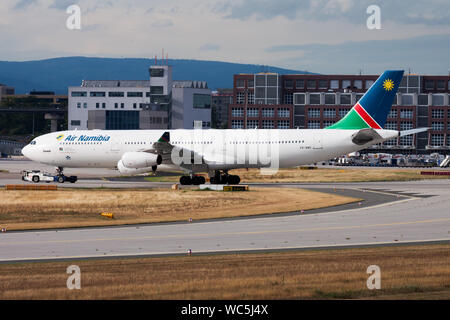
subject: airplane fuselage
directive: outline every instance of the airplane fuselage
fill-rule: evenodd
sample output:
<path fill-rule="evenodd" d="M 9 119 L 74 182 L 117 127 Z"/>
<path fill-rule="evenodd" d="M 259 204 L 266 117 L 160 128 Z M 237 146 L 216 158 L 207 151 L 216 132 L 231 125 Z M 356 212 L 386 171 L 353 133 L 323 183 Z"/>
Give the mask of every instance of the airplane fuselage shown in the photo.
<path fill-rule="evenodd" d="M 206 171 L 210 169 L 229 169 L 243 167 L 268 167 L 272 166 L 281 168 L 298 166 L 331 159 L 352 152 L 363 149 L 378 142 L 371 141 L 368 145 L 357 145 L 352 142 L 352 138 L 359 130 L 311 129 L 248 129 L 224 130 L 220 129 L 200 130 L 178 130 L 113 130 L 64 131 L 47 134 L 35 139 L 35 143 L 26 147 L 23 152 L 30 159 L 46 164 L 58 167 L 84 167 L 113 168 L 117 166 L 118 162 L 126 152 L 144 152 L 152 148 L 153 144 L 159 139 L 164 132 L 170 132 L 170 144 L 179 149 L 189 150 L 202 157 L 197 167 L 190 167 L 191 171 Z M 398 131 L 388 130 L 377 130 L 383 138 L 392 138 L 398 135 Z"/>
<path fill-rule="evenodd" d="M 280 168 L 293 167 L 327 160 L 369 147 L 401 135 L 400 131 L 383 129 L 403 74 L 403 70 L 386 70 L 343 118 L 325 129 L 217 129 L 203 130 L 199 129 L 155 130 L 127 130 L 107 131 L 103 130 L 58 132 L 44 135 L 35 139 L 21 151 L 24 155 L 33 160 L 58 167 L 60 174 L 64 167 L 93 167 L 116 168 L 123 174 L 137 174 L 157 170 L 162 165 L 170 166 L 183 170 L 190 175 L 180 177 L 180 184 L 204 184 L 206 179 L 194 173 L 207 172 L 212 183 L 221 183 L 238 184 L 240 180 L 239 176 L 229 175 L 228 170 L 238 168 L 257 168 L 272 169 L 274 173 Z"/>

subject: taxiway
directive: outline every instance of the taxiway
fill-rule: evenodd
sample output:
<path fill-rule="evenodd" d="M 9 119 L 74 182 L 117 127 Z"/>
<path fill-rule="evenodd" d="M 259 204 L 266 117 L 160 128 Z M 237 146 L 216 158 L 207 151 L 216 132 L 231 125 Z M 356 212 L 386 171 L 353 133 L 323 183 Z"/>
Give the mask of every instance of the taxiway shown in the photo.
<path fill-rule="evenodd" d="M 332 187 L 328 184 L 285 184 L 281 186 L 310 188 L 330 192 L 335 188 L 348 192 L 376 194 L 390 197 L 391 201 L 372 203 L 365 202 L 359 207 L 322 210 L 315 213 L 303 214 L 295 214 L 234 219 L 223 219 L 216 221 L 195 221 L 191 223 L 168 223 L 114 227 L 86 228 L 59 230 L 12 232 L 0 233 L 0 261 L 4 262 L 140 256 L 169 255 L 187 254 L 190 249 L 194 254 L 311 248 L 350 247 L 358 246 L 450 241 L 450 180 L 434 180 L 433 181 L 399 182 L 349 183 L 336 184 Z M 136 182 L 119 182 L 123 186 L 129 183 L 135 186 Z M 103 181 L 105 184 L 118 182 Z"/>

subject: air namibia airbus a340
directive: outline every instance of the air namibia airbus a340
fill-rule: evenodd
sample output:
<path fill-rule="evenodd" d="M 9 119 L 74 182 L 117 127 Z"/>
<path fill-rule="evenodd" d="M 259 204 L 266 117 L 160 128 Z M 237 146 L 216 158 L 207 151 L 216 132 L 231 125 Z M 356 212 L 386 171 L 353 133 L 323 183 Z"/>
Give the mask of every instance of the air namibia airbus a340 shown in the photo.
<path fill-rule="evenodd" d="M 387 130 L 383 129 L 395 95 L 403 75 L 403 71 L 386 71 L 377 80 L 345 117 L 330 127 L 323 129 L 249 129 L 223 130 L 214 129 L 204 130 L 199 129 L 187 130 L 118 130 L 110 131 L 100 130 L 55 132 L 38 137 L 22 149 L 22 153 L 31 160 L 57 167 L 58 173 L 63 177 L 63 168 L 76 167 L 117 168 L 121 174 L 134 175 L 169 167 L 183 170 L 187 174 L 180 178 L 180 184 L 205 184 L 205 177 L 195 175 L 203 171 L 209 174 L 211 183 L 236 184 L 240 182 L 239 176 L 229 174 L 229 170 L 239 168 L 261 168 L 274 170 L 327 160 L 369 147 L 375 144 L 400 136 L 417 133 L 425 129 L 417 129 L 406 131 Z"/>

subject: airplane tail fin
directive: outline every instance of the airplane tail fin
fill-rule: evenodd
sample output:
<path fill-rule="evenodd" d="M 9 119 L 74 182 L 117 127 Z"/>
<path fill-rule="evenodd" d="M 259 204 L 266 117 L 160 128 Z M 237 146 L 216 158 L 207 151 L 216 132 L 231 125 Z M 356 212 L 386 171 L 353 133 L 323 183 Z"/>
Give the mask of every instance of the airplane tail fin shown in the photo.
<path fill-rule="evenodd" d="M 398 88 L 403 76 L 403 70 L 388 70 L 383 73 L 346 115 L 346 116 L 336 123 L 326 128 L 327 129 L 362 129 L 367 128 L 382 129 L 384 126 Z"/>

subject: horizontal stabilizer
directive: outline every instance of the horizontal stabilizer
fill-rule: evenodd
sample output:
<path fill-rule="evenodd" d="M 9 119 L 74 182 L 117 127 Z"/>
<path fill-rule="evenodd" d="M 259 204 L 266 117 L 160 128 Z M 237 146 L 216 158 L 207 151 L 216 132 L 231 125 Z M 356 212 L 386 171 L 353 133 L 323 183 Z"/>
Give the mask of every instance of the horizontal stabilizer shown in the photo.
<path fill-rule="evenodd" d="M 450 165 L 450 155 L 447 155 L 445 159 L 441 162 L 440 167 L 446 167 Z"/>
<path fill-rule="evenodd" d="M 408 135 L 415 134 L 426 131 L 430 128 L 417 128 L 415 129 L 400 131 L 400 137 L 406 136 Z"/>

